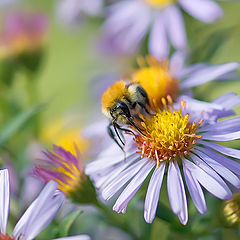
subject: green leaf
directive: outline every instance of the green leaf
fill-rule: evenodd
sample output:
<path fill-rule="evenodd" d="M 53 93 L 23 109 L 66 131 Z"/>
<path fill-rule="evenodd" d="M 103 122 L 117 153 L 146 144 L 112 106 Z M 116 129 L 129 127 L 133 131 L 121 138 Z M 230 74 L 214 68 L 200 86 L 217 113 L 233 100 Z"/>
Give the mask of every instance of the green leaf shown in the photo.
<path fill-rule="evenodd" d="M 3 145 L 16 133 L 34 116 L 42 110 L 43 106 L 42 104 L 38 105 L 37 105 L 31 108 L 26 110 L 27 111 L 22 112 L 15 117 L 11 120 L 4 126 L 1 128 L 0 133 L 0 147 Z"/>
<path fill-rule="evenodd" d="M 81 210 L 78 211 L 76 211 L 70 214 L 60 223 L 59 228 L 60 237 L 68 236 L 69 234 L 70 229 L 73 223 L 77 218 L 79 216 L 84 212 Z"/>

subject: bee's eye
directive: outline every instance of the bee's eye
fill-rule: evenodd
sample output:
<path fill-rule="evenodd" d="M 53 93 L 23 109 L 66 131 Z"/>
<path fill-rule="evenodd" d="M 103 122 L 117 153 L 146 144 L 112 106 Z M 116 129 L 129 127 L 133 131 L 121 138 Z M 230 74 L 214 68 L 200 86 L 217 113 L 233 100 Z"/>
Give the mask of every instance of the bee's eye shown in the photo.
<path fill-rule="evenodd" d="M 116 105 L 116 109 L 121 109 L 121 110 L 126 117 L 129 118 L 131 117 L 131 115 L 128 107 L 125 103 L 121 102 L 120 102 Z"/>

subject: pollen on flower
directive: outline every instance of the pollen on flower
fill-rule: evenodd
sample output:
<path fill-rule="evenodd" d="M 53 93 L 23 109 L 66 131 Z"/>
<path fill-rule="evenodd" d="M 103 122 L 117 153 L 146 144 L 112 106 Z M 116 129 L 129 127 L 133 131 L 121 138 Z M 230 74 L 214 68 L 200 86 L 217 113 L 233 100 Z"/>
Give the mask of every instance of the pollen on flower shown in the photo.
<path fill-rule="evenodd" d="M 10 236 L 7 234 L 0 233 L 0 240 L 15 240 L 15 238 Z"/>
<path fill-rule="evenodd" d="M 159 61 L 154 58 L 149 56 L 146 59 L 142 58 L 138 58 L 138 63 L 140 67 L 139 69 L 133 72 L 131 80 L 140 84 L 141 84 L 147 93 L 152 107 L 154 106 L 153 101 L 154 101 L 159 105 L 157 106 L 162 106 L 162 98 L 166 98 L 169 94 L 173 100 L 177 97 L 179 90 L 179 84 L 177 79 L 171 76 L 169 70 L 168 61 Z"/>
<path fill-rule="evenodd" d="M 202 121 L 198 123 L 190 122 L 190 118 L 188 114 L 186 114 L 184 101 L 181 103 L 181 107 L 179 111 L 175 110 L 172 105 L 168 108 L 166 99 L 163 98 L 162 103 L 165 109 L 161 111 L 158 109 L 154 115 L 142 116 L 143 121 L 142 124 L 142 130 L 144 134 L 139 134 L 135 135 L 135 141 L 139 150 L 141 157 L 147 157 L 153 159 L 157 162 L 157 167 L 159 167 L 160 162 L 165 161 L 175 160 L 179 157 L 186 156 L 192 148 L 193 146 L 201 136 L 197 135 L 196 132 Z M 172 101 L 170 97 L 168 97 L 167 100 L 171 103 Z"/>
<path fill-rule="evenodd" d="M 156 8 L 160 8 L 165 6 L 175 1 L 173 0 L 145 0 L 149 5 Z"/>

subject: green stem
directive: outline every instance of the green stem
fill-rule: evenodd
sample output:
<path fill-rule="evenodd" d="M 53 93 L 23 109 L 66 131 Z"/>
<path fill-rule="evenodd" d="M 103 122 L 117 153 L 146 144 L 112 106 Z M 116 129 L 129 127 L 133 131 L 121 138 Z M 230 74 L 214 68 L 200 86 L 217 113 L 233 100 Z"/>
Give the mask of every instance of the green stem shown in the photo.
<path fill-rule="evenodd" d="M 28 106 L 32 106 L 39 103 L 38 88 L 38 83 L 35 78 L 37 77 L 33 74 L 29 73 L 26 74 L 27 82 L 27 89 L 26 87 L 27 92 L 28 102 Z M 39 122 L 39 118 L 35 117 L 37 118 L 34 118 L 33 127 L 34 136 L 38 137 L 39 133 L 39 127 L 40 123 Z"/>
<path fill-rule="evenodd" d="M 118 216 L 107 208 L 107 207 L 99 202 L 98 201 L 96 205 L 95 205 L 104 216 L 107 219 L 108 223 L 121 229 L 132 236 L 134 240 L 140 240 L 140 237 L 138 236 L 137 235 L 124 220 L 124 219 L 119 216 Z"/>

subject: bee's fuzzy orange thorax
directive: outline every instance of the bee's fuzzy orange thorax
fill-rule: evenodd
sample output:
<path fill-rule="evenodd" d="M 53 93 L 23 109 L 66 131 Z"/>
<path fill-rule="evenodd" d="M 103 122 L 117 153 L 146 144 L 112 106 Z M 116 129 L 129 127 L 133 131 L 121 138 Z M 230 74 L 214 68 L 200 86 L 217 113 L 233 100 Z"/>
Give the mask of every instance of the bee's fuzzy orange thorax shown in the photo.
<path fill-rule="evenodd" d="M 106 109 L 110 109 L 116 103 L 118 99 L 122 98 L 123 96 L 127 94 L 127 90 L 125 86 L 126 85 L 124 81 L 122 80 L 120 81 L 118 81 L 115 83 L 104 92 L 102 98 L 102 110 L 105 111 Z"/>

